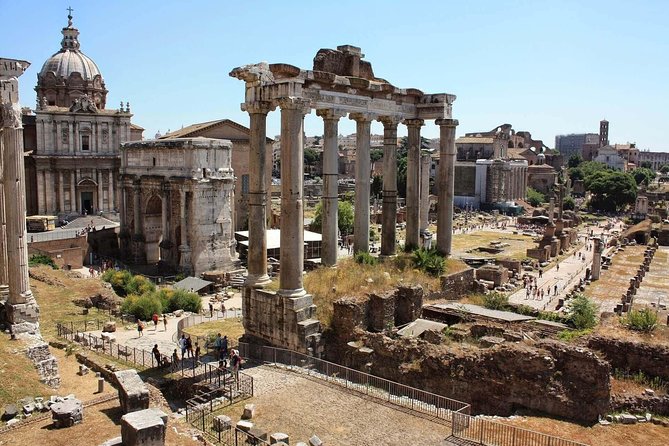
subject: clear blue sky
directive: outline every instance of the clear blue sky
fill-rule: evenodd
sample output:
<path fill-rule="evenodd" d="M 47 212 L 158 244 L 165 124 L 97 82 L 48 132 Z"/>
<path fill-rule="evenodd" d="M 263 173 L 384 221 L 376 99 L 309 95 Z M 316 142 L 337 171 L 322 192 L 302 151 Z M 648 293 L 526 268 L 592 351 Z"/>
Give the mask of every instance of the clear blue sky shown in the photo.
<path fill-rule="evenodd" d="M 74 24 L 80 31 L 81 49 L 99 65 L 109 91 L 107 105 L 115 108 L 120 100 L 130 101 L 135 122 L 146 128 L 145 137 L 202 121 L 229 118 L 248 126 L 248 116 L 238 109 L 244 93 L 242 82 L 227 76 L 233 67 L 262 61 L 285 62 L 310 70 L 316 50 L 348 43 L 362 48 L 377 75 L 400 87 L 415 87 L 427 92 L 445 92 L 457 94 L 453 116 L 459 120 L 458 134 L 491 129 L 502 123 L 511 123 L 516 130 L 526 130 L 552 147 L 557 133 L 597 132 L 600 119 L 610 120 L 610 142 L 636 142 L 641 149 L 669 151 L 665 130 L 669 122 L 669 1 L 546 1 L 542 0 L 510 1 L 288 1 L 175 1 L 171 0 L 99 1 L 36 1 L 0 0 L 3 41 L 1 56 L 28 60 L 33 64 L 21 80 L 21 102 L 34 107 L 36 75 L 44 61 L 60 48 L 61 30 L 66 24 L 67 6 L 74 7 Z M 322 124 L 313 111 L 305 120 L 307 135 L 322 134 Z M 268 136 L 279 134 L 279 114 L 275 111 L 268 120 Z M 438 137 L 438 129 L 431 121 L 424 127 L 423 136 Z M 342 119 L 339 133 L 354 132 L 354 122 Z M 382 126 L 376 122 L 372 131 L 381 134 Z"/>

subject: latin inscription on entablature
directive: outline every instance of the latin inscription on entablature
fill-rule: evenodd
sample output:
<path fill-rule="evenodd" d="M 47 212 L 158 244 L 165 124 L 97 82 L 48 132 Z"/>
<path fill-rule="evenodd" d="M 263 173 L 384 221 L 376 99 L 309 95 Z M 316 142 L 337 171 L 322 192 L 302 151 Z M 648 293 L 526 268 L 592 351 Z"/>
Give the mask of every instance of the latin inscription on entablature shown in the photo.
<path fill-rule="evenodd" d="M 408 117 L 412 117 L 416 115 L 416 106 L 412 104 L 398 104 L 394 101 L 382 99 L 377 99 L 340 94 L 315 90 L 310 90 L 304 89 L 303 96 L 311 101 L 314 108 L 326 108 L 330 107 L 347 111 L 365 111 L 381 115 L 388 114 L 396 114 Z"/>

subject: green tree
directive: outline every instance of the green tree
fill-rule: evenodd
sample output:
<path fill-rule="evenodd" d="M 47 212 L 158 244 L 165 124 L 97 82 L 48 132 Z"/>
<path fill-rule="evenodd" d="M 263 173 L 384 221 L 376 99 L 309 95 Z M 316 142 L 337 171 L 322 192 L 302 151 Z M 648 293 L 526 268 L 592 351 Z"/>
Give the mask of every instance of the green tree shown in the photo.
<path fill-rule="evenodd" d="M 371 149 L 370 156 L 371 162 L 373 163 L 382 159 L 383 157 L 383 150 L 381 149 L 373 149 L 372 151 Z"/>
<path fill-rule="evenodd" d="M 564 210 L 574 210 L 576 206 L 575 201 L 571 196 L 564 198 L 563 206 Z"/>
<path fill-rule="evenodd" d="M 371 196 L 374 197 L 380 198 L 382 194 L 383 186 L 382 177 L 378 175 L 375 175 L 372 180 L 371 187 Z"/>
<path fill-rule="evenodd" d="M 354 215 L 354 208 L 352 202 L 340 200 L 338 203 L 338 225 L 341 235 L 347 235 L 353 233 Z M 310 229 L 317 232 L 322 232 L 322 215 L 323 211 L 321 203 L 318 203 L 315 209 L 314 218 L 310 225 Z"/>
<path fill-rule="evenodd" d="M 407 166 L 408 148 L 408 138 L 406 137 L 401 138 L 397 153 L 397 170 L 398 196 L 405 198 L 406 196 Z M 421 136 L 421 150 L 429 150 L 429 140 Z"/>
<path fill-rule="evenodd" d="M 597 319 L 598 307 L 594 302 L 582 294 L 578 294 L 568 302 L 567 307 L 568 321 L 577 329 L 581 330 L 594 328 L 597 323 Z"/>
<path fill-rule="evenodd" d="M 575 168 L 579 166 L 583 161 L 583 160 L 580 154 L 574 153 L 576 154 L 571 155 L 571 156 L 568 161 L 568 167 L 571 168 Z"/>
<path fill-rule="evenodd" d="M 320 153 L 312 148 L 308 148 L 304 150 L 304 161 L 305 165 L 313 166 L 317 163 L 320 157 Z"/>
<path fill-rule="evenodd" d="M 610 170 L 604 170 L 585 177 L 585 186 L 592 194 L 590 205 L 593 209 L 604 211 L 620 211 L 628 205 L 635 202 L 637 194 L 637 185 L 633 176 L 625 172 Z"/>
<path fill-rule="evenodd" d="M 539 206 L 546 201 L 545 195 L 538 191 L 528 186 L 526 195 L 527 201 L 531 206 L 535 207 Z"/>
<path fill-rule="evenodd" d="M 652 163 L 648 161 L 645 161 L 641 163 L 640 167 L 645 168 L 651 169 L 652 171 Z"/>
<path fill-rule="evenodd" d="M 669 165 L 668 165 L 664 164 L 666 165 L 661 166 L 659 170 L 660 172 L 664 174 L 669 173 Z"/>
<path fill-rule="evenodd" d="M 645 168 L 636 168 L 629 173 L 635 178 L 637 185 L 641 186 L 642 184 L 648 186 L 651 181 L 655 178 L 655 173 L 651 169 Z"/>

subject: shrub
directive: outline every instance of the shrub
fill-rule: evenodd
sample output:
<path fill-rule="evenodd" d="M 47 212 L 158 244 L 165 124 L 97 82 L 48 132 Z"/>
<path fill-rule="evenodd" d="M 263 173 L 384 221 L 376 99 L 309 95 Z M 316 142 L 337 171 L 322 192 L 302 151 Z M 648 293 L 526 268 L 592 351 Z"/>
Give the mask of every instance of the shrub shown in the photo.
<path fill-rule="evenodd" d="M 539 206 L 546 201 L 545 195 L 538 191 L 528 186 L 526 194 L 527 201 L 531 206 L 535 207 Z"/>
<path fill-rule="evenodd" d="M 501 293 L 493 292 L 482 296 L 483 304 L 485 308 L 496 310 L 506 310 L 508 306 L 509 302 L 507 296 Z"/>
<path fill-rule="evenodd" d="M 574 298 L 570 300 L 567 306 L 568 312 L 567 320 L 577 329 L 581 330 L 593 328 L 597 325 L 597 317 L 598 307 L 594 302 L 582 294 L 578 294 Z"/>
<path fill-rule="evenodd" d="M 155 291 L 155 285 L 150 280 L 143 276 L 139 275 L 134 275 L 126 285 L 126 294 L 137 294 L 141 295 Z"/>
<path fill-rule="evenodd" d="M 186 290 L 178 289 L 174 290 L 169 300 L 169 311 L 171 312 L 180 309 L 198 314 L 202 307 L 201 297 L 195 293 L 184 291 Z"/>
<path fill-rule="evenodd" d="M 49 266 L 53 269 L 58 269 L 58 267 L 50 256 L 42 254 L 35 254 L 29 257 L 29 267 L 34 267 L 40 265 L 45 265 Z"/>
<path fill-rule="evenodd" d="M 436 249 L 429 249 L 421 248 L 414 251 L 412 258 L 415 267 L 420 270 L 436 277 L 444 273 L 446 266 L 444 257 L 439 254 Z"/>
<path fill-rule="evenodd" d="M 355 261 L 360 264 L 375 265 L 378 263 L 378 259 L 370 254 L 366 252 L 362 251 L 359 251 L 355 253 Z"/>
<path fill-rule="evenodd" d="M 102 274 L 102 280 L 110 283 L 115 292 L 122 297 L 132 294 L 141 295 L 146 293 L 155 291 L 155 285 L 150 280 L 143 276 L 139 275 L 132 275 L 131 271 L 123 270 L 119 271 L 109 270 Z"/>
<path fill-rule="evenodd" d="M 645 332 L 652 332 L 657 327 L 658 321 L 657 313 L 648 308 L 644 308 L 640 310 L 632 310 L 628 312 L 626 316 L 622 318 L 622 324 L 631 330 Z"/>
<path fill-rule="evenodd" d="M 558 333 L 558 339 L 566 342 L 570 342 L 575 340 L 583 336 L 590 334 L 593 331 L 590 329 L 586 329 L 584 330 L 563 330 Z"/>
<path fill-rule="evenodd" d="M 153 293 L 139 296 L 132 294 L 127 296 L 124 300 L 121 306 L 122 313 L 131 314 L 137 318 L 143 320 L 150 320 L 153 314 L 161 314 L 163 310 L 161 302 L 157 294 Z"/>

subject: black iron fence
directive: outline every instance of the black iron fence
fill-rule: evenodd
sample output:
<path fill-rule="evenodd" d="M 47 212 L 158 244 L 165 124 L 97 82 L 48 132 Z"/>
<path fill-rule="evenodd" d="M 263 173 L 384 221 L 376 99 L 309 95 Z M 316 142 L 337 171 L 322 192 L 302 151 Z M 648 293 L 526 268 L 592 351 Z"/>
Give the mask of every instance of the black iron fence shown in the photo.
<path fill-rule="evenodd" d="M 587 446 L 585 444 L 533 431 L 520 428 L 481 418 L 477 418 L 466 414 L 454 413 L 452 420 L 452 436 L 461 439 L 467 440 L 477 444 L 488 446 Z"/>

